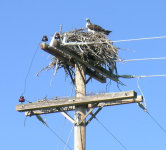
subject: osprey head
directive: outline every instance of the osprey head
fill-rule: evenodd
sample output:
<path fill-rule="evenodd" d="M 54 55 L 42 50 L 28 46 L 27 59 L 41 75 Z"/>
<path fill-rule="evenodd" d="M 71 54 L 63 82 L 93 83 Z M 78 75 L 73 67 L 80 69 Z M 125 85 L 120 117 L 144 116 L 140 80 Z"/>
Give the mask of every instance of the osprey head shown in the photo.
<path fill-rule="evenodd" d="M 86 20 L 89 24 L 90 23 L 90 19 L 88 18 L 86 18 Z"/>

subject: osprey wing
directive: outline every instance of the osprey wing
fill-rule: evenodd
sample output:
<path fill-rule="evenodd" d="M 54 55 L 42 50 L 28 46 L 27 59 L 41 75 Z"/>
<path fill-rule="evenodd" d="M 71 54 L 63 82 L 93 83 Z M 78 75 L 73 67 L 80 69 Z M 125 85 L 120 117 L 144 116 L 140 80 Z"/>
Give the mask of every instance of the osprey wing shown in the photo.
<path fill-rule="evenodd" d="M 104 30 L 103 28 L 99 26 L 94 24 L 91 24 L 87 26 L 89 29 L 96 31 L 100 31 L 100 32 Z"/>
<path fill-rule="evenodd" d="M 110 31 L 111 32 L 113 31 L 106 30 L 101 27 L 101 26 L 95 24 L 91 24 L 86 26 L 91 30 L 98 32 L 102 32 L 107 35 L 109 35 Z"/>

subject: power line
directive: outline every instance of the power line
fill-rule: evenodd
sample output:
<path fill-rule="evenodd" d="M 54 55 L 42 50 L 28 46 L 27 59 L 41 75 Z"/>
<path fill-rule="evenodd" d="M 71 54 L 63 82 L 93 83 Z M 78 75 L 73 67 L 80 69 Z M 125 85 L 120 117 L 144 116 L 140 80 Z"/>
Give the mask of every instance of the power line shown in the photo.
<path fill-rule="evenodd" d="M 73 125 L 68 138 L 65 145 L 64 150 L 66 149 L 66 145 L 67 146 L 72 134 L 74 127 L 74 125 Z"/>
<path fill-rule="evenodd" d="M 35 50 L 30 63 L 26 76 L 24 82 L 24 86 L 23 91 L 21 95 L 24 95 L 26 91 L 26 86 L 28 77 L 31 70 L 34 59 L 36 55 L 37 51 L 39 47 L 39 44 L 38 44 Z"/>
<path fill-rule="evenodd" d="M 47 126 L 49 130 L 50 128 L 50 130 L 56 137 L 60 139 L 62 143 L 63 143 L 71 150 L 73 149 L 66 143 L 65 142 L 62 138 L 58 135 L 57 134 L 53 129 L 48 126 Z"/>
<path fill-rule="evenodd" d="M 71 150 L 73 149 L 59 136 L 53 129 L 48 126 L 48 125 L 43 119 L 40 115 L 36 115 L 37 119 L 45 125 L 57 138 L 63 143 Z"/>
<path fill-rule="evenodd" d="M 148 108 L 144 108 L 146 107 L 141 103 L 138 103 L 138 106 L 144 110 L 144 112 L 146 112 L 149 116 L 156 124 L 166 135 L 166 129 L 156 120 L 158 119 L 154 119 L 156 118 L 150 114 L 147 109 Z"/>
<path fill-rule="evenodd" d="M 158 126 L 166 135 L 166 129 L 162 127 L 162 125 L 153 117 L 155 116 L 152 116 L 147 110 L 147 113 L 150 117 Z"/>
<path fill-rule="evenodd" d="M 118 77 L 125 78 L 142 78 L 155 77 L 166 77 L 166 74 L 162 74 L 164 75 L 142 75 L 138 76 L 134 75 L 118 75 Z"/>
<path fill-rule="evenodd" d="M 112 43 L 125 42 L 135 41 L 146 40 L 157 39 L 161 39 L 166 38 L 166 36 L 158 36 L 160 37 L 155 37 L 141 38 L 131 39 L 123 40 L 119 40 L 111 41 Z M 76 45 L 80 46 L 78 45 L 88 45 L 99 44 L 108 43 L 106 42 L 72 42 L 68 43 L 66 42 L 62 42 L 62 44 L 67 46 L 72 45 L 72 46 Z"/>
<path fill-rule="evenodd" d="M 125 40 L 121 40 L 111 41 L 115 43 L 116 41 L 116 43 L 119 42 L 127 42 L 134 41 L 145 40 L 158 39 L 166 38 L 166 36 L 161 36 L 157 37 L 153 37 L 143 38 L 129 39 Z"/>
<path fill-rule="evenodd" d="M 61 138 L 64 133 L 64 131 L 66 123 L 66 118 L 64 118 L 64 120 L 61 131 Z M 57 150 L 60 150 L 60 140 L 59 143 L 57 145 Z"/>
<path fill-rule="evenodd" d="M 164 75 L 147 75 L 135 76 L 132 77 L 136 78 L 141 78 L 154 77 L 166 77 L 165 73 Z"/>
<path fill-rule="evenodd" d="M 120 60 L 122 59 L 116 61 L 119 62 L 124 62 L 137 61 L 150 60 L 161 60 L 166 59 L 166 57 L 161 57 L 157 58 L 149 58 L 135 59 L 130 59 L 126 60 L 128 59 L 124 60 Z"/>
<path fill-rule="evenodd" d="M 149 116 L 158 126 L 166 135 L 166 131 L 162 126 L 155 118 L 155 117 L 152 116 L 148 111 L 146 107 L 146 102 L 144 94 L 142 91 L 142 90 L 139 84 L 139 79 L 141 78 L 138 78 L 137 83 L 138 88 L 143 96 L 144 104 L 142 103 L 138 103 L 138 106 L 144 110 Z"/>
<path fill-rule="evenodd" d="M 110 130 L 101 122 L 95 117 L 95 118 L 102 127 L 115 139 L 121 146 L 122 148 L 123 146 L 123 149 L 127 150 L 126 145 L 125 147 L 123 143 L 122 145 L 122 143 Z"/>

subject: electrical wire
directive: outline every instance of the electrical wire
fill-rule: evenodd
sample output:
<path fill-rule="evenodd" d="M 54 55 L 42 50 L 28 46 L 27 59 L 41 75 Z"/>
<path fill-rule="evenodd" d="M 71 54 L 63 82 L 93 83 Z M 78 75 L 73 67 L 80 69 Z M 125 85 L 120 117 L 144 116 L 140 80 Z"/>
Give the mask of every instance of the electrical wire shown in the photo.
<path fill-rule="evenodd" d="M 24 120 L 24 126 L 25 128 L 27 117 L 29 116 L 26 116 Z"/>
<path fill-rule="evenodd" d="M 58 135 L 56 133 L 53 129 L 48 126 L 47 126 L 50 131 L 58 138 L 59 138 L 61 142 L 65 144 L 70 150 L 72 150 L 72 148 L 68 145 L 66 145 L 65 141 Z"/>
<path fill-rule="evenodd" d="M 144 108 L 146 107 L 141 103 L 138 103 L 138 106 L 144 110 L 144 112 L 146 112 L 149 116 L 156 124 L 166 135 L 166 129 L 156 120 L 158 119 L 154 119 L 156 118 L 150 114 L 147 109 L 148 108 Z"/>
<path fill-rule="evenodd" d="M 162 126 L 154 117 L 155 116 L 152 116 L 147 110 L 147 113 L 151 119 L 155 122 L 160 129 L 166 134 L 166 129 L 163 127 Z"/>
<path fill-rule="evenodd" d="M 64 150 L 66 149 L 66 145 L 67 146 L 72 134 L 74 127 L 74 125 L 73 125 L 68 137 L 68 138 L 65 145 Z"/>
<path fill-rule="evenodd" d="M 164 129 L 160 123 L 148 112 L 146 104 L 146 100 L 143 92 L 139 84 L 139 79 L 140 79 L 138 76 L 137 85 L 137 86 L 139 90 L 140 91 L 142 96 L 143 96 L 143 103 L 138 103 L 138 106 L 144 110 L 149 116 L 158 126 L 166 135 L 166 129 Z"/>
<path fill-rule="evenodd" d="M 130 39 L 124 40 L 120 40 L 110 41 L 114 43 L 125 42 L 135 41 L 146 40 L 157 39 L 161 39 L 166 38 L 166 36 L 157 36 L 159 37 L 154 37 L 142 38 Z M 87 44 L 85 45 L 90 44 L 95 44 L 93 43 L 99 44 L 106 43 L 104 42 L 77 42 L 78 46 L 79 45 Z M 74 43 L 64 43 L 64 45 L 71 45 Z"/>
<path fill-rule="evenodd" d="M 33 62 L 35 57 L 37 53 L 37 51 L 39 47 L 39 42 L 35 50 L 30 63 L 26 76 L 25 75 L 24 86 L 23 91 L 21 95 L 24 95 L 26 91 L 27 80 L 32 67 Z"/>
<path fill-rule="evenodd" d="M 153 37 L 143 38 L 129 39 L 125 40 L 121 40 L 111 41 L 115 43 L 120 42 L 127 42 L 134 41 L 145 40 L 158 39 L 166 38 L 166 36 L 161 36 L 157 37 Z"/>
<path fill-rule="evenodd" d="M 119 62 L 125 62 L 138 61 L 151 60 L 161 60 L 166 59 L 166 57 L 160 57 L 156 58 L 149 58 L 135 59 L 130 59 L 126 60 L 128 59 L 124 60 L 120 60 L 122 59 L 116 61 Z"/>
<path fill-rule="evenodd" d="M 149 115 L 149 116 L 157 125 L 166 135 L 166 129 L 164 129 L 160 123 L 148 112 L 146 106 L 146 102 L 145 97 L 141 89 L 139 84 L 139 80 L 140 78 L 153 77 L 165 77 L 166 75 L 142 75 L 140 76 L 132 76 L 130 77 L 139 79 L 137 81 L 137 86 L 139 90 L 143 96 L 144 102 L 144 104 L 140 103 L 137 104 Z M 137 59 L 121 60 L 117 60 L 123 62 L 135 61 L 150 60 L 161 60 L 166 59 L 166 57 L 161 57 L 157 58 L 149 58 Z M 134 40 L 138 40 L 151 39 L 155 39 L 160 37 L 152 37 L 154 38 L 149 38 L 133 39 Z M 160 38 L 166 38 L 166 36 L 162 37 Z M 133 41 L 131 40 L 125 40 L 128 41 Z"/>
<path fill-rule="evenodd" d="M 118 77 L 125 78 L 142 78 L 155 77 L 166 77 L 166 74 L 162 74 L 164 75 L 142 75 L 138 76 L 134 75 L 118 75 Z"/>
<path fill-rule="evenodd" d="M 138 76 L 134 76 L 134 78 L 141 78 L 154 77 L 166 77 L 165 73 L 164 75 L 144 75 Z"/>
<path fill-rule="evenodd" d="M 64 118 L 64 122 L 63 123 L 61 131 L 62 129 L 61 133 L 61 137 L 63 135 L 65 126 L 66 124 L 66 118 Z M 57 144 L 57 149 L 60 149 L 60 143 Z"/>
<path fill-rule="evenodd" d="M 70 134 L 68 140 L 67 138 L 67 142 L 64 142 L 62 138 L 56 134 L 56 133 L 53 129 L 48 126 L 44 120 L 42 121 L 40 120 L 53 134 L 57 136 L 57 138 L 59 138 L 61 142 L 65 144 L 64 150 L 65 150 L 67 146 L 70 150 L 71 148 L 68 144 L 68 142 L 71 136 L 73 129 L 74 126 L 73 126 Z M 28 71 L 25 78 L 24 85 L 24 89 L 22 93 L 22 95 L 25 94 L 26 90 L 27 81 L 30 71 L 32 67 L 33 62 L 36 55 L 37 51 L 39 47 L 39 43 L 34 53 L 28 69 Z M 115 135 L 102 123 L 96 118 L 95 118 L 98 122 L 112 137 L 126 150 L 127 150 L 127 149 Z M 161 36 L 159 37 L 155 37 L 143 38 L 133 39 L 123 40 L 111 41 L 114 42 L 126 42 L 133 41 L 144 40 L 157 39 L 166 38 L 166 36 Z M 159 58 L 151 58 L 137 59 L 123 60 L 123 62 L 132 61 L 148 60 L 165 59 L 166 59 L 166 57 L 163 57 Z M 160 124 L 150 113 L 146 111 L 147 113 L 151 118 L 163 131 L 164 132 L 166 133 L 166 131 Z M 152 77 L 157 77 L 166 76 L 166 75 L 152 75 L 150 76 L 133 76 L 134 78 L 138 78 L 139 81 L 139 78 Z"/>
<path fill-rule="evenodd" d="M 139 82 L 140 78 L 137 78 L 137 86 L 140 92 L 143 97 L 144 108 L 145 107 L 146 109 L 146 100 L 143 92 L 140 86 Z"/>
<path fill-rule="evenodd" d="M 161 39 L 166 38 L 166 36 L 158 36 L 160 37 L 155 37 L 141 38 L 131 39 L 123 40 L 119 40 L 111 41 L 112 43 L 125 42 L 135 41 L 146 40 L 157 39 Z M 105 42 L 77 42 L 69 43 L 63 42 L 63 45 L 68 45 L 66 46 L 72 45 L 76 45 L 74 44 L 81 45 L 92 45 L 90 44 L 94 45 L 92 44 L 98 44 L 107 43 Z"/>
<path fill-rule="evenodd" d="M 126 146 L 123 144 L 122 143 L 109 129 L 101 122 L 95 117 L 95 118 L 98 122 L 110 135 L 120 144 L 123 149 L 127 150 Z"/>
<path fill-rule="evenodd" d="M 43 119 L 40 115 L 36 115 L 37 119 L 47 127 L 59 140 L 63 143 L 71 150 L 73 149 L 67 144 L 66 143 L 53 129 L 48 126 L 48 125 Z"/>

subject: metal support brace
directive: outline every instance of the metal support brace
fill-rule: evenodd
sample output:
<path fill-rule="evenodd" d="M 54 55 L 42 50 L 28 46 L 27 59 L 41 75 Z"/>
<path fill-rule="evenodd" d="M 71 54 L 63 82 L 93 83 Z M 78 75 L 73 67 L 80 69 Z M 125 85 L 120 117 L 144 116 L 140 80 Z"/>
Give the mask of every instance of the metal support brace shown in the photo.
<path fill-rule="evenodd" d="M 92 114 L 92 112 L 98 104 L 94 104 L 93 106 L 94 107 L 90 109 L 87 113 L 82 119 L 79 123 L 79 125 L 83 123 L 86 118 L 89 114 Z"/>
<path fill-rule="evenodd" d="M 73 118 L 69 115 L 68 114 L 68 113 L 61 108 L 59 108 L 63 111 L 60 113 L 72 123 L 75 124 L 75 122 Z"/>
<path fill-rule="evenodd" d="M 91 108 L 88 112 L 82 119 L 78 124 L 79 124 L 79 125 L 83 123 L 87 116 L 92 113 L 92 111 L 96 108 Z"/>
<path fill-rule="evenodd" d="M 101 111 L 105 104 L 104 102 L 102 106 L 98 108 L 98 110 L 94 113 L 91 112 L 91 116 L 92 115 L 90 119 L 86 122 L 86 126 L 89 124 L 92 119 L 96 117 L 96 116 L 100 111 L 100 109 Z"/>
<path fill-rule="evenodd" d="M 85 84 L 86 84 L 93 78 L 91 76 L 86 80 Z"/>
<path fill-rule="evenodd" d="M 66 118 L 72 123 L 74 124 L 75 122 L 73 118 L 65 112 L 61 112 L 62 115 Z"/>

